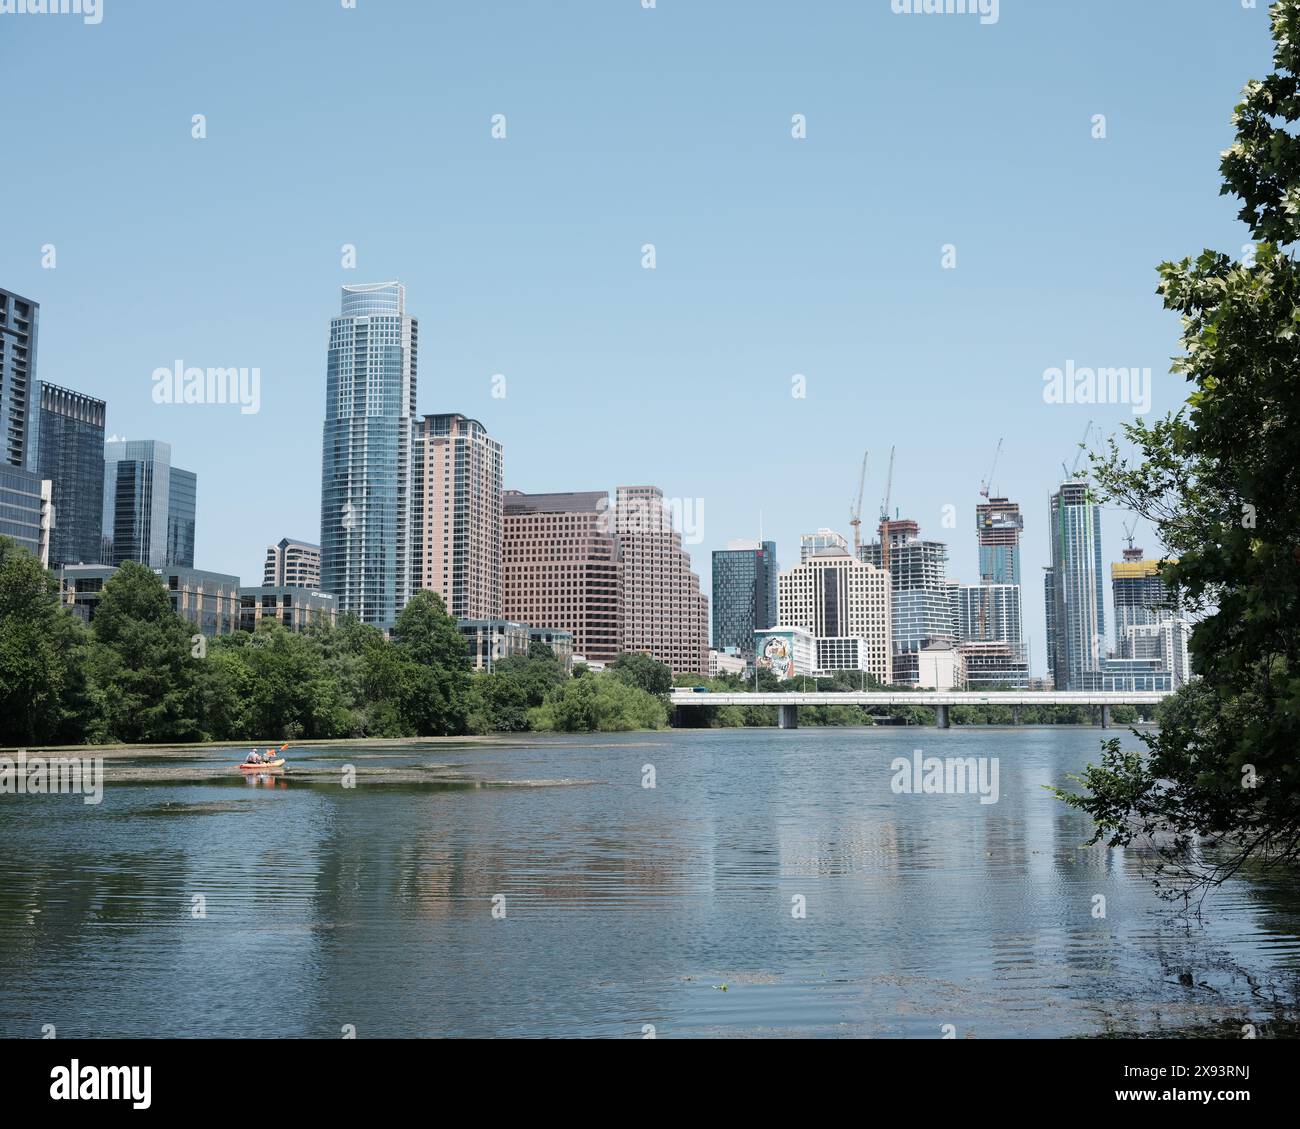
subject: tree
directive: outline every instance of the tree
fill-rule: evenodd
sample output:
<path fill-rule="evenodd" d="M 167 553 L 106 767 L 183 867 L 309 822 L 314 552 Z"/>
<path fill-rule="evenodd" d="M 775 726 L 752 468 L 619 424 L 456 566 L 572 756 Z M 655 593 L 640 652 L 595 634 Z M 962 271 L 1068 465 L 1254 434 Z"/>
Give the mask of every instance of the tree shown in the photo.
<path fill-rule="evenodd" d="M 632 685 L 610 672 L 569 681 L 560 692 L 529 714 L 530 727 L 540 731 L 589 732 L 608 732 L 663 728 L 667 723 L 667 709 L 660 698 Z"/>
<path fill-rule="evenodd" d="M 441 596 L 429 590 L 419 590 L 397 617 L 392 632 L 393 648 L 400 667 L 398 682 L 399 716 L 405 726 L 422 736 L 464 732 L 469 708 L 467 643 L 446 611 Z"/>
<path fill-rule="evenodd" d="M 191 655 L 191 629 L 172 608 L 170 596 L 160 577 L 149 568 L 136 562 L 125 562 L 105 585 L 91 625 L 96 643 L 92 661 L 98 683 L 103 687 L 109 733 L 114 739 L 129 742 L 197 741 L 202 735 L 199 719 L 200 699 L 196 689 L 197 661 Z"/>
<path fill-rule="evenodd" d="M 81 622 L 58 606 L 56 581 L 37 559 L 10 538 L 0 537 L 0 745 L 26 745 L 79 740 L 82 729 L 94 726 L 99 710 L 99 697 L 86 675 L 85 662 L 88 637 Z"/>
<path fill-rule="evenodd" d="M 1160 268 L 1163 303 L 1183 318 L 1182 354 L 1173 365 L 1193 386 L 1185 408 L 1162 419 L 1124 428 L 1139 453 L 1130 459 L 1113 439 L 1092 461 L 1101 492 L 1149 519 L 1176 559 L 1164 562 L 1161 575 L 1172 597 L 1199 618 L 1189 639 L 1193 668 L 1200 677 L 1161 709 L 1159 732 L 1140 736 L 1148 755 L 1122 751 L 1118 740 L 1106 743 L 1103 761 L 1078 777 L 1088 793 L 1064 797 L 1096 821 L 1094 840 L 1124 845 L 1138 835 L 1157 839 L 1164 872 L 1174 874 L 1184 895 L 1220 882 L 1253 859 L 1282 864 L 1300 859 L 1300 497 L 1300 266 L 1292 249 L 1300 236 L 1300 21 L 1300 0 L 1280 0 L 1271 8 L 1275 70 L 1265 80 L 1249 82 L 1234 115 L 1236 141 L 1222 156 L 1223 193 L 1236 195 L 1257 247 L 1241 263 L 1213 250 Z"/>
<path fill-rule="evenodd" d="M 655 660 L 651 656 L 637 652 L 624 652 L 619 654 L 609 671 L 622 682 L 657 696 L 667 696 L 673 687 L 673 677 L 671 669 L 666 665 Z"/>

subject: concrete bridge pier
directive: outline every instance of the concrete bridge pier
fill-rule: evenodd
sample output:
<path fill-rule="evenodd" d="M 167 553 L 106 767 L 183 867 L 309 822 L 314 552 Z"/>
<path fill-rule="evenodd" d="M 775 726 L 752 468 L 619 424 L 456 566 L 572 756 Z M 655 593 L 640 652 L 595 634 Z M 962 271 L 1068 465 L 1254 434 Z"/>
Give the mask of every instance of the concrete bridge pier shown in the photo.
<path fill-rule="evenodd" d="M 1017 727 L 1020 723 L 1020 711 L 1018 707 L 1012 707 L 1012 724 Z"/>
<path fill-rule="evenodd" d="M 945 729 L 950 728 L 949 706 L 945 705 L 936 705 L 936 723 L 938 728 Z"/>
<path fill-rule="evenodd" d="M 798 707 L 794 704 L 783 704 L 778 706 L 778 725 L 780 729 L 796 729 L 798 726 L 798 720 L 797 715 Z"/>
<path fill-rule="evenodd" d="M 1106 705 L 1100 707 L 1101 711 L 1100 724 L 1102 728 L 1110 728 L 1111 722 L 1110 706 Z"/>

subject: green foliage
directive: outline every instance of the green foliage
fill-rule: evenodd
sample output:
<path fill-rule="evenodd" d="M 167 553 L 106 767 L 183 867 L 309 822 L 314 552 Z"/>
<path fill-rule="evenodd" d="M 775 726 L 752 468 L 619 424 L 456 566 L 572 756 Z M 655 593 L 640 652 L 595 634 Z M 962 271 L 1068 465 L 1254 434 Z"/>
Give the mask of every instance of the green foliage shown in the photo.
<path fill-rule="evenodd" d="M 86 654 L 90 642 L 82 624 L 58 608 L 56 582 L 37 559 L 11 539 L 0 537 L 0 745 L 24 745 L 62 742 L 83 727 L 97 729 L 102 700 L 97 688 L 86 676 Z"/>
<path fill-rule="evenodd" d="M 539 731 L 585 732 L 608 732 L 664 728 L 667 723 L 667 708 L 660 698 L 628 682 L 611 670 L 600 674 L 587 674 L 584 678 L 571 680 L 542 705 L 530 711 L 528 716 L 531 727 Z"/>
<path fill-rule="evenodd" d="M 1234 116 L 1237 139 L 1222 157 L 1223 191 L 1242 200 L 1240 216 L 1259 243 L 1252 263 L 1211 251 L 1160 267 L 1159 294 L 1183 322 L 1182 354 L 1173 365 L 1192 385 L 1186 406 L 1176 414 L 1124 428 L 1138 454 L 1129 458 L 1114 440 L 1092 460 L 1102 494 L 1149 518 L 1176 559 L 1162 566 L 1164 584 L 1198 619 L 1190 640 L 1193 668 L 1204 681 L 1187 687 L 1163 710 L 1161 732 L 1143 737 L 1147 758 L 1109 744 L 1102 762 L 1081 776 L 1087 795 L 1065 797 L 1095 819 L 1098 833 L 1119 844 L 1139 833 L 1157 837 L 1167 865 L 1195 883 L 1214 883 L 1253 856 L 1276 862 L 1300 858 L 1300 502 L 1300 264 L 1286 247 L 1300 239 L 1300 78 L 1300 0 L 1281 0 L 1272 7 L 1275 74 L 1248 84 Z M 1193 868 L 1188 860 L 1206 837 L 1220 846 L 1221 863 Z"/>
<path fill-rule="evenodd" d="M 539 644 L 532 644 L 528 657 L 514 656 L 503 659 L 494 664 L 493 672 L 476 675 L 471 685 L 468 730 L 473 733 L 526 731 L 529 727 L 528 711 L 542 705 L 566 680 L 563 668 L 549 647 Z"/>
<path fill-rule="evenodd" d="M 627 685 L 638 688 L 646 693 L 658 696 L 666 696 L 671 690 L 674 683 L 671 668 L 647 655 L 635 652 L 624 652 L 619 655 L 609 669 L 609 673 Z"/>
<path fill-rule="evenodd" d="M 199 716 L 201 703 L 197 687 L 197 660 L 191 656 L 191 630 L 172 608 L 171 597 L 161 578 L 142 563 L 125 562 L 105 585 L 91 625 L 95 643 L 90 660 L 93 679 L 103 690 L 107 732 L 125 742 L 191 741 L 202 738 Z"/>

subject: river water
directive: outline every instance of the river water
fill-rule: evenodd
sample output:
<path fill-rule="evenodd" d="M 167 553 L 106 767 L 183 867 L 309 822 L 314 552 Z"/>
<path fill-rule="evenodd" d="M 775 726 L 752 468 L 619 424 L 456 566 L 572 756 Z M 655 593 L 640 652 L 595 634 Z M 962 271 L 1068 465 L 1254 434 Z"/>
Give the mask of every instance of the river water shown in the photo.
<path fill-rule="evenodd" d="M 1213 894 L 1196 921 L 1153 896 L 1138 852 L 1082 847 L 1089 823 L 1044 790 L 1097 757 L 1101 731 L 1085 728 L 694 731 L 372 748 L 294 749 L 283 781 L 246 781 L 227 768 L 244 752 L 204 751 L 172 764 L 173 780 L 110 783 L 97 807 L 72 796 L 0 796 L 0 1036 L 127 1036 L 608 1036 L 768 1036 L 997 1037 L 1223 1031 L 1277 1017 L 1296 1001 L 1300 966 L 1300 896 L 1280 878 L 1239 880 Z M 890 762 L 919 748 L 928 756 L 997 758 L 998 802 L 969 795 L 896 793 Z M 448 764 L 435 784 L 409 783 L 411 772 Z M 362 772 L 354 789 L 339 786 L 347 764 Z"/>

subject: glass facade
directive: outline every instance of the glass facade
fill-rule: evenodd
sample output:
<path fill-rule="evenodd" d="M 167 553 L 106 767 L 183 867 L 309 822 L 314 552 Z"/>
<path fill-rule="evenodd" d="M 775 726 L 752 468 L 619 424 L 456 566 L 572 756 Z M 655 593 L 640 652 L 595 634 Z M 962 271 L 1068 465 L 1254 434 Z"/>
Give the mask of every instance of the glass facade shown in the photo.
<path fill-rule="evenodd" d="M 326 404 L 322 454 L 321 587 L 336 596 L 340 613 L 354 613 L 364 622 L 388 628 L 407 601 L 411 584 L 412 445 L 416 394 L 418 323 L 405 313 L 404 286 L 393 282 L 343 287 L 340 317 L 332 319 L 327 357 Z"/>
<path fill-rule="evenodd" d="M 889 567 L 892 589 L 892 641 L 894 661 L 894 681 L 901 683 L 915 683 L 919 677 L 919 668 L 915 658 L 922 649 L 934 643 L 953 641 L 955 631 L 953 598 L 946 579 L 947 547 L 945 543 L 921 539 L 918 523 L 909 519 L 895 519 L 881 523 L 881 536 L 889 541 L 887 562 L 883 542 L 879 541 L 862 546 L 861 559 L 878 567 Z"/>
<path fill-rule="evenodd" d="M 712 555 L 712 631 L 713 647 L 721 652 L 729 650 L 745 655 L 752 654 L 755 633 L 778 625 L 778 566 L 775 541 L 755 541 L 714 551 Z"/>
<path fill-rule="evenodd" d="M 1023 519 L 1019 505 L 1004 498 L 995 498 L 977 506 L 976 522 L 979 552 L 980 577 L 983 582 L 997 584 L 1021 584 L 1019 542 L 1023 529 Z"/>
<path fill-rule="evenodd" d="M 1049 648 L 1053 653 L 1051 667 L 1057 690 L 1089 690 L 1098 688 L 1104 658 L 1105 620 L 1100 519 L 1101 511 L 1085 481 L 1064 482 L 1051 500 L 1052 563 L 1048 593 Z"/>
<path fill-rule="evenodd" d="M 173 467 L 170 470 L 170 488 L 167 513 L 167 564 L 193 568 L 194 552 L 196 505 L 196 474 Z"/>
<path fill-rule="evenodd" d="M 38 381 L 33 401 L 38 406 L 32 417 L 27 468 L 52 483 L 54 522 L 50 535 L 50 564 L 98 563 L 101 558 L 103 507 L 105 402 L 87 395 Z"/>
<path fill-rule="evenodd" d="M 42 554 L 42 514 L 41 479 L 30 472 L 0 464 L 0 535 L 11 538 L 39 559 Z"/>
<path fill-rule="evenodd" d="M 19 468 L 33 469 L 29 464 L 30 415 L 35 382 L 39 311 L 38 303 L 0 288 L 0 445 L 0 463 Z"/>
<path fill-rule="evenodd" d="M 192 569 L 196 504 L 196 475 L 171 466 L 171 445 L 158 441 L 112 441 L 105 443 L 104 456 L 102 563 L 115 565 L 131 559 L 161 569 L 169 566 Z"/>
<path fill-rule="evenodd" d="M 169 593 L 172 609 L 200 633 L 209 636 L 229 635 L 239 629 L 240 584 L 239 577 L 181 567 L 167 567 L 155 569 Z M 92 621 L 104 588 L 116 572 L 116 566 L 93 565 L 85 566 L 74 565 L 59 568 L 58 575 L 62 602 L 88 622 Z"/>

